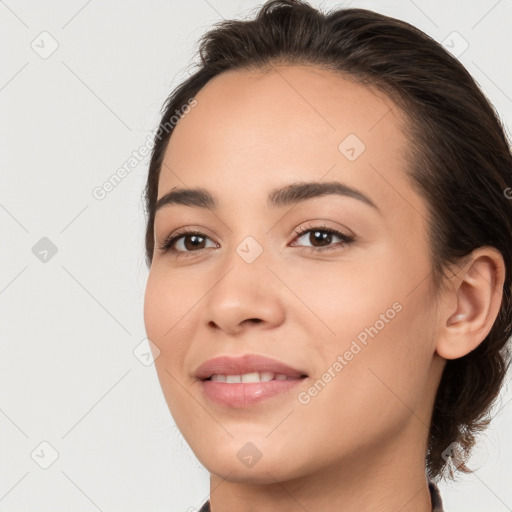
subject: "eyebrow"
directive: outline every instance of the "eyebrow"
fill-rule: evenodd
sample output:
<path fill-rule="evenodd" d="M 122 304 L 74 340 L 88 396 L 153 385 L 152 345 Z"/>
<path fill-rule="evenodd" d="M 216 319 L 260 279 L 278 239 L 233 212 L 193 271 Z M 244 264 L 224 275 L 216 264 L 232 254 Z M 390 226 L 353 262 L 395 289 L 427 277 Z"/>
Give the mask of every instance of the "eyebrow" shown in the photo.
<path fill-rule="evenodd" d="M 365 194 L 361 191 L 346 184 L 336 181 L 328 182 L 302 182 L 292 183 L 280 188 L 273 189 L 269 194 L 267 198 L 267 206 L 270 208 L 277 208 L 299 203 L 309 199 L 329 195 L 337 195 L 354 198 L 375 209 L 381 213 L 377 205 Z M 198 187 L 196 188 L 175 188 L 164 195 L 157 201 L 155 208 L 155 213 L 163 207 L 177 204 L 192 207 L 197 207 L 215 210 L 218 208 L 218 201 L 208 190 Z"/>

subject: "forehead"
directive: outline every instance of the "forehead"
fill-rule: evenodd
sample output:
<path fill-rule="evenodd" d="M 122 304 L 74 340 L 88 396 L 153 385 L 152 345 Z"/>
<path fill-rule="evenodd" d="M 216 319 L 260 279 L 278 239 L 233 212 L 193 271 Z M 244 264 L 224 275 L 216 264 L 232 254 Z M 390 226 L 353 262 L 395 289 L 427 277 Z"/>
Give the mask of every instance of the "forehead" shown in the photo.
<path fill-rule="evenodd" d="M 421 199 L 415 195 L 405 175 L 406 166 L 405 153 L 409 141 L 400 126 L 405 118 L 390 98 L 378 90 L 360 84 L 339 73 L 311 66 L 280 65 L 268 70 L 234 70 L 222 73 L 207 83 L 196 96 L 197 105 L 181 118 L 169 141 L 160 178 L 158 198 L 174 187 L 201 187 L 209 189 L 220 198 L 254 200 L 265 204 L 267 190 L 298 180 L 337 180 L 367 191 L 383 209 L 403 209 L 405 202 L 419 213 L 425 209 Z"/>

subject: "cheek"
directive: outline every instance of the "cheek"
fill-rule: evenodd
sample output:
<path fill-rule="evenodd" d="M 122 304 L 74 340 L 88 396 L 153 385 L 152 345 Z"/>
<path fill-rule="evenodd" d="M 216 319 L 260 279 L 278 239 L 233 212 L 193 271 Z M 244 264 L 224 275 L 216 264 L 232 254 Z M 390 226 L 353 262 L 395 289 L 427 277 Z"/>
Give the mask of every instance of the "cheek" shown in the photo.
<path fill-rule="evenodd" d="M 144 312 L 145 318 L 153 325 L 157 326 L 166 324 L 164 332 L 174 325 L 180 318 L 185 318 L 186 314 L 191 311 L 193 306 L 201 292 L 198 288 L 201 282 L 194 280 L 194 272 L 185 269 L 181 272 L 175 269 L 166 269 L 164 262 L 158 262 L 151 270 L 147 282 L 145 296 Z M 158 335 L 163 335 L 160 330 Z"/>
<path fill-rule="evenodd" d="M 311 340 L 316 340 L 312 358 L 318 358 L 316 378 L 321 378 L 323 373 L 331 370 L 336 376 L 328 387 L 343 395 L 350 389 L 350 400 L 357 409 L 357 404 L 386 403 L 395 400 L 399 406 L 400 402 L 394 395 L 413 407 L 420 398 L 420 391 L 426 381 L 432 355 L 431 310 L 426 282 L 417 286 L 421 276 L 428 275 L 428 270 L 408 268 L 406 259 L 384 251 L 370 265 L 368 261 L 346 265 L 346 269 L 320 268 L 312 278 L 302 279 L 295 290 L 308 306 L 311 313 L 294 318 L 292 322 L 301 324 Z M 342 366 L 333 367 L 340 355 L 343 359 Z"/>
<path fill-rule="evenodd" d="M 190 279 L 181 279 L 174 274 L 172 278 L 164 270 L 153 267 L 150 272 L 146 287 L 144 301 L 144 322 L 147 335 L 159 348 L 163 357 L 172 347 L 173 359 L 180 351 L 179 343 L 175 340 L 186 339 L 183 335 L 191 330 L 194 324 L 194 305 L 198 299 L 198 291 Z"/>
<path fill-rule="evenodd" d="M 158 347 L 159 353 L 153 362 L 166 401 L 173 417 L 181 411 L 186 410 L 185 405 L 190 398 L 188 394 L 184 393 L 182 382 L 184 363 L 196 321 L 194 317 L 194 305 L 197 301 L 197 294 L 192 294 L 186 280 L 177 279 L 175 275 L 171 277 L 167 271 L 155 265 L 150 270 L 146 287 L 144 301 L 144 320 L 147 337 Z"/>
<path fill-rule="evenodd" d="M 165 288 L 162 284 L 162 279 L 159 272 L 152 267 L 149 274 L 144 297 L 144 321 L 146 332 L 149 338 L 158 345 L 160 345 L 158 342 L 166 330 L 165 326 L 168 322 L 167 315 L 162 314 L 168 309 L 169 296 L 163 293 Z"/>
<path fill-rule="evenodd" d="M 343 349 L 345 344 L 350 344 L 350 340 L 379 320 L 381 314 L 385 314 L 399 298 L 399 283 L 395 280 L 396 274 L 391 266 L 394 262 L 382 252 L 374 255 L 365 254 L 358 252 L 342 261 L 333 263 L 322 262 L 303 263 L 303 268 L 289 270 L 288 281 L 292 282 L 295 294 L 307 307 L 308 311 L 298 303 L 289 313 L 303 313 L 293 318 L 293 323 L 302 324 L 309 332 L 311 339 L 322 338 L 321 350 L 327 346 L 336 349 Z M 395 311 L 393 310 L 388 314 L 393 315 Z M 317 333 L 314 337 L 313 329 Z"/>

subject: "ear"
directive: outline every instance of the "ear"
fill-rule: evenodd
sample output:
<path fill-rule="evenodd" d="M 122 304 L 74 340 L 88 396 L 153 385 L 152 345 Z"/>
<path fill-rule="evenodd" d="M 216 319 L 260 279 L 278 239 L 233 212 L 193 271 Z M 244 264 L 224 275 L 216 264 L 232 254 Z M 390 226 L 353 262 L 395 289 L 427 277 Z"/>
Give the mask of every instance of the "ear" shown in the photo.
<path fill-rule="evenodd" d="M 485 246 L 474 250 L 470 258 L 450 279 L 450 283 L 443 295 L 442 306 L 440 312 L 440 330 L 436 346 L 437 354 L 446 359 L 456 359 L 464 356 L 477 347 L 485 338 L 491 330 L 499 311 L 501 305 L 505 275 L 505 266 L 502 254 L 493 247 Z"/>

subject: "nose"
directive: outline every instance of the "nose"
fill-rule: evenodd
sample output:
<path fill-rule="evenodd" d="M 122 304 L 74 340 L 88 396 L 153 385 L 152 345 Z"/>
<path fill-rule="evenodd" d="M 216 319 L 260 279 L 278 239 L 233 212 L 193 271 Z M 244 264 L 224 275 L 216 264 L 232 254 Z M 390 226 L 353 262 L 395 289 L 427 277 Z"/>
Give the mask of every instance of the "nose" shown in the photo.
<path fill-rule="evenodd" d="M 285 317 L 284 302 L 283 298 L 284 292 L 282 285 L 267 265 L 266 259 L 261 256 L 250 264 L 242 258 L 235 252 L 225 262 L 220 276 L 205 299 L 203 314 L 204 320 L 209 328 L 223 331 L 230 334 L 236 334 L 248 328 L 268 329 L 279 326 L 283 322 Z"/>

